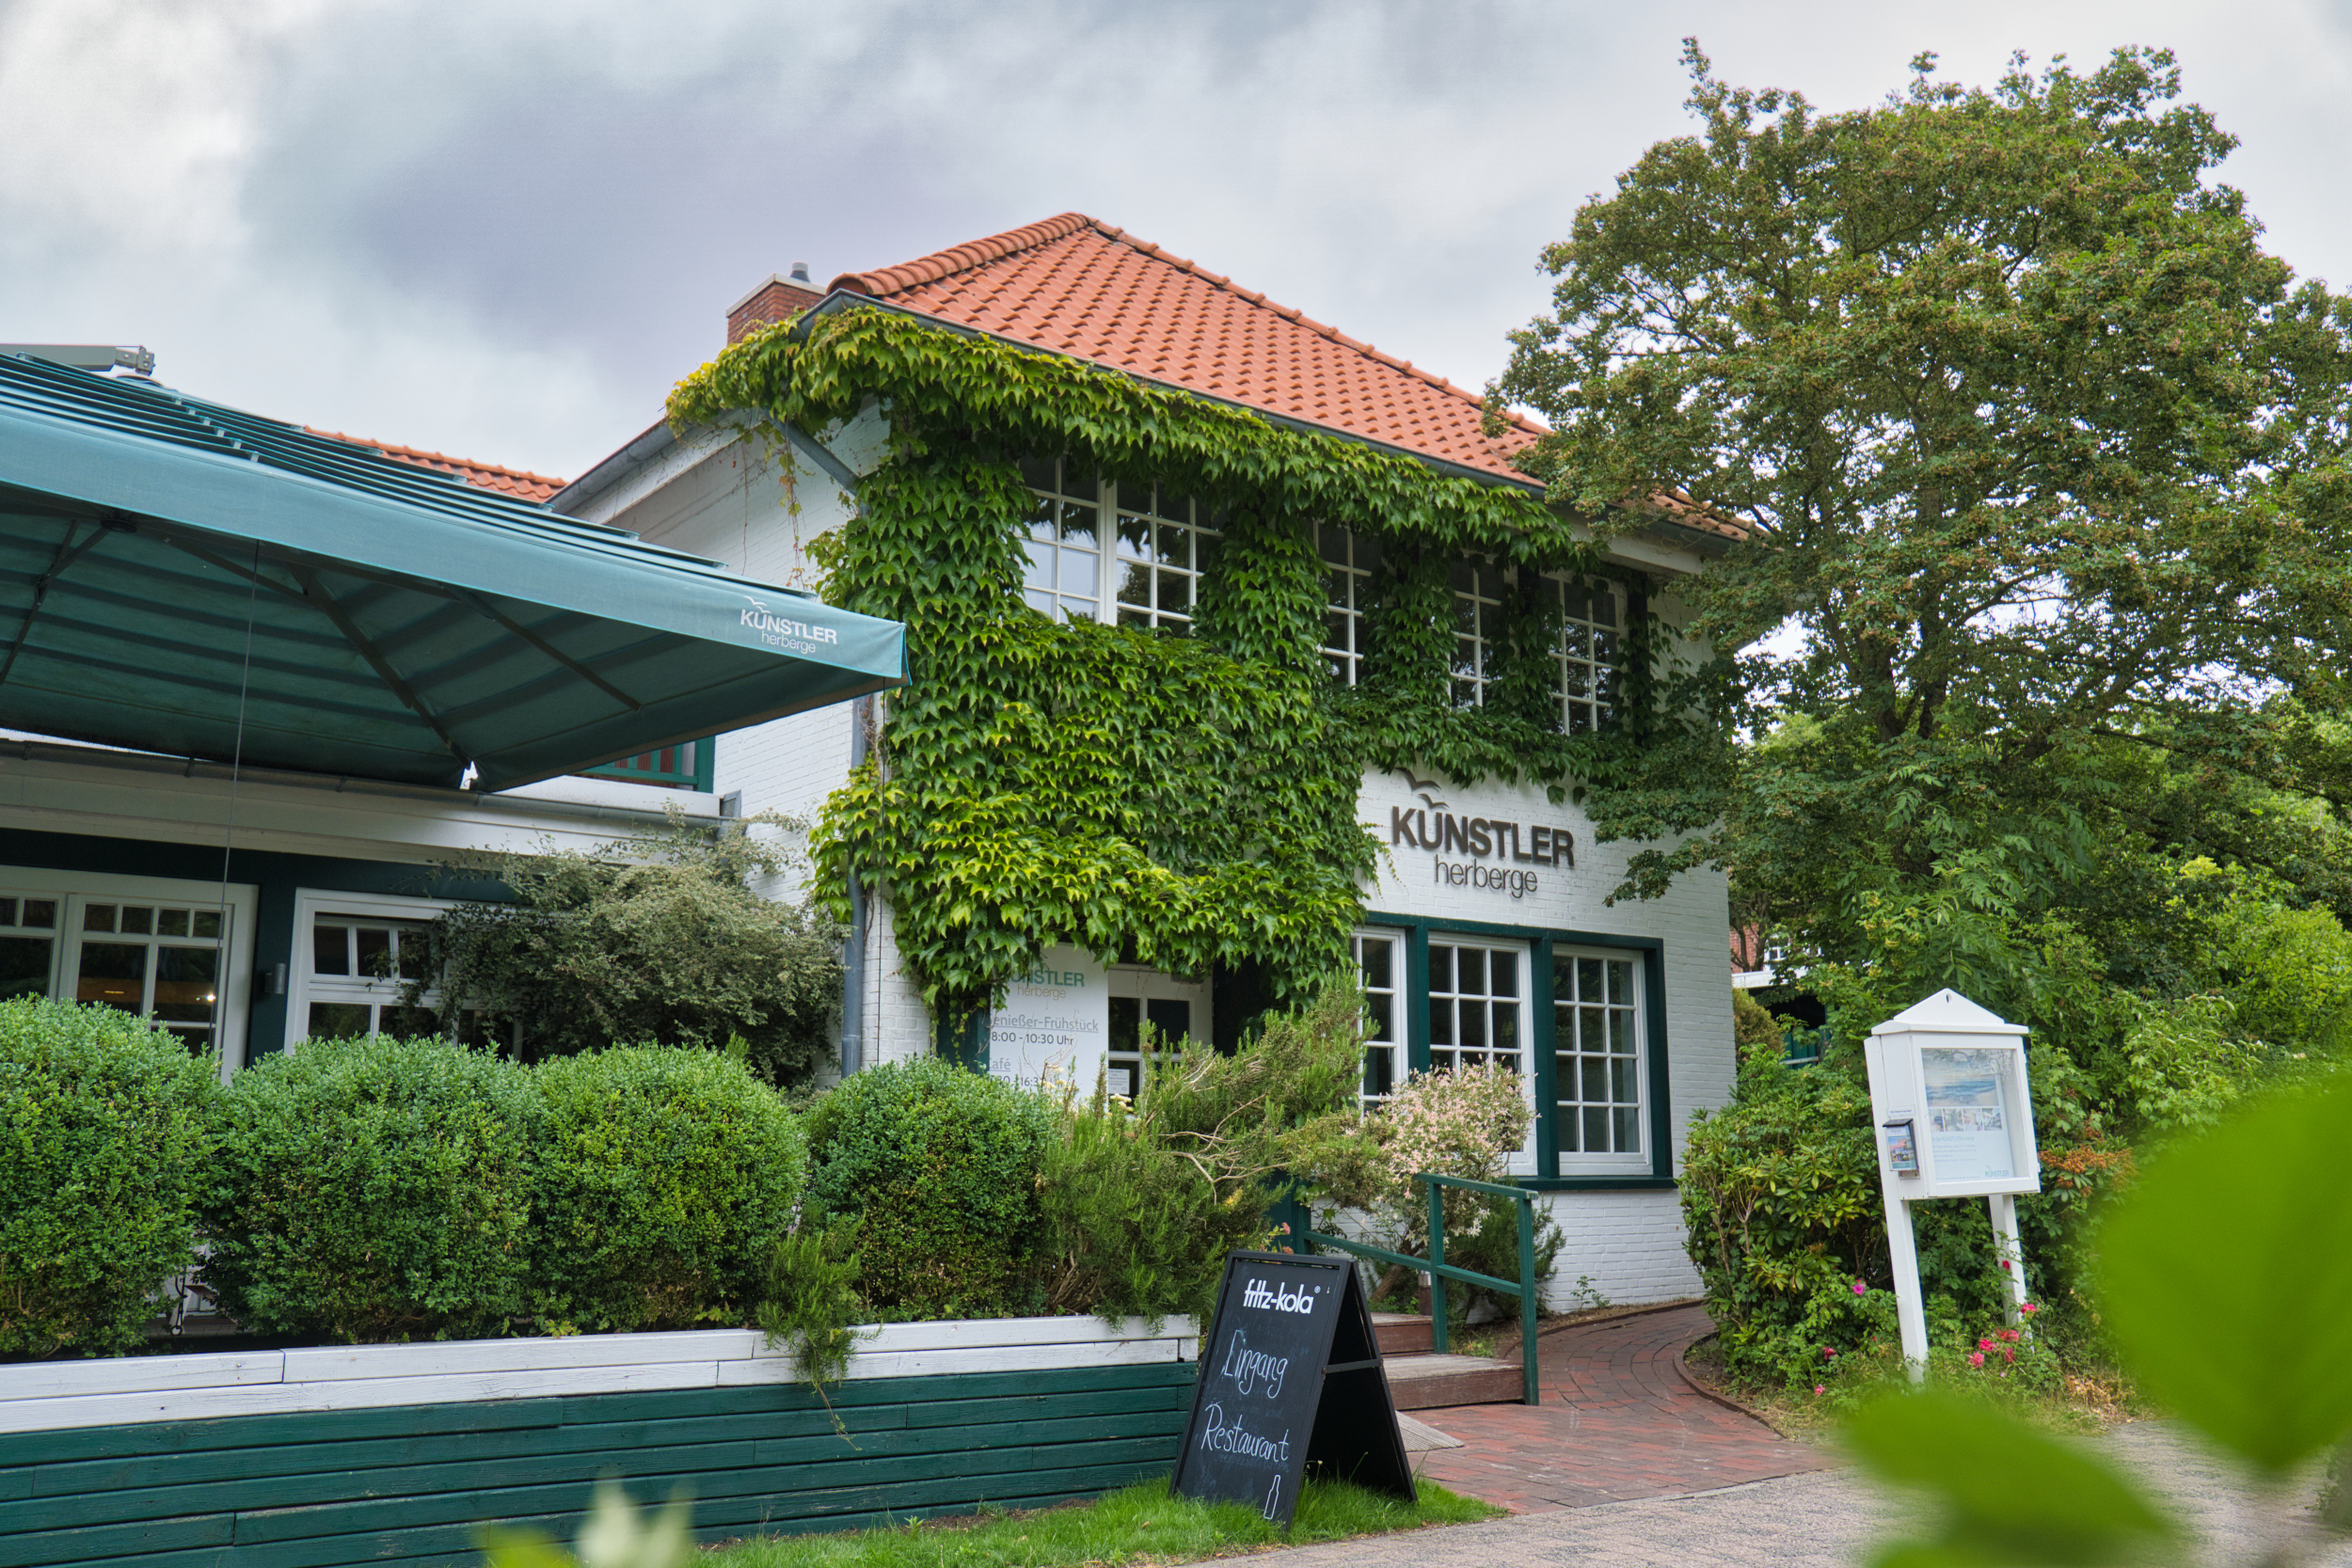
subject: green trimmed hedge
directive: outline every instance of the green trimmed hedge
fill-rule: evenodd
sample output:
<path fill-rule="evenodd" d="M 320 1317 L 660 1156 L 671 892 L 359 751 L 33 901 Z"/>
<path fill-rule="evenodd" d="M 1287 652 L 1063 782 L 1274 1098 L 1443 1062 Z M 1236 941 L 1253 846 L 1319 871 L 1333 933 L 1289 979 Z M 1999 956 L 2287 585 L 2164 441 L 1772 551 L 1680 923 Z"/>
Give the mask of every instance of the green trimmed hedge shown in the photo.
<path fill-rule="evenodd" d="M 105 1008 L 23 997 L 0 1003 L 0 1356 L 110 1353 L 137 1347 L 159 1285 L 194 1261 L 198 1182 L 213 1159 L 219 1086 L 214 1059 L 192 1057 L 177 1039 L 152 1033 L 144 1020 Z"/>
<path fill-rule="evenodd" d="M 529 1070 L 539 1091 L 541 1120 L 532 1139 L 532 1274 L 535 1316 L 549 1326 L 600 1332 L 749 1321 L 772 1247 L 791 1230 L 806 1175 L 806 1147 L 798 1120 L 769 1087 L 735 1060 L 705 1051 L 643 1046 L 551 1060 Z"/>
<path fill-rule="evenodd" d="M 268 1056 L 236 1075 L 229 1090 L 223 1146 L 204 1214 L 212 1250 L 203 1275 L 224 1309 L 252 1333 L 355 1341 L 497 1335 L 525 1316 L 529 1298 L 530 1144 L 539 1107 L 526 1069 L 437 1039 L 308 1042 L 294 1053 Z"/>
<path fill-rule="evenodd" d="M 857 1288 L 883 1318 L 986 1317 L 1034 1309 L 1042 1296 L 1032 1266 L 1042 1228 L 1039 1206 L 1039 1175 L 1056 1121 L 1053 1101 L 935 1056 L 866 1069 L 829 1092 L 809 1114 L 810 1207 L 820 1218 L 850 1227 L 862 1265 Z"/>
<path fill-rule="evenodd" d="M 203 1217 L 213 1251 L 204 1275 L 227 1312 L 257 1334 L 357 1341 L 633 1329 L 747 1321 L 771 1249 L 790 1228 L 805 1176 L 805 1148 L 791 1112 L 740 1063 L 709 1052 L 657 1047 L 616 1049 L 528 1067 L 439 1040 L 312 1041 L 241 1072 L 229 1088 L 223 1149 Z"/>

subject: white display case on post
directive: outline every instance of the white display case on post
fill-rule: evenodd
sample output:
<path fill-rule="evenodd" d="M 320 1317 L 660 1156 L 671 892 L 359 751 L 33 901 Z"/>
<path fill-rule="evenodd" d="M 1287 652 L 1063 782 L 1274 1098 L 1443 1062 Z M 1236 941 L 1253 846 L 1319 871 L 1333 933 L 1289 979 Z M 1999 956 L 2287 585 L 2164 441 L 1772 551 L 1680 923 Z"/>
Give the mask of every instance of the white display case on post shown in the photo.
<path fill-rule="evenodd" d="M 1926 1336 L 1909 1203 L 1935 1198 L 1984 1196 L 2009 1282 L 2011 1323 L 2027 1298 L 2015 1219 L 2014 1196 L 2042 1190 L 2025 1049 L 2026 1032 L 1947 988 L 1874 1027 L 1866 1042 L 1866 1059 L 1904 1356 L 1915 1381 L 1925 1368 Z"/>

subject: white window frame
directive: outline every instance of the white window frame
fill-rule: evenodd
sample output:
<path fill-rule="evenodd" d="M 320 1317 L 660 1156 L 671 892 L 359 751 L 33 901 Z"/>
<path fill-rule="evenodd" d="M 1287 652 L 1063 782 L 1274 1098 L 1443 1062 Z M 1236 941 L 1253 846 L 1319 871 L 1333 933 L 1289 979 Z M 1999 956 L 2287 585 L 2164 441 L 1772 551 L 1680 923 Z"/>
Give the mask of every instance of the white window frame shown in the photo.
<path fill-rule="evenodd" d="M 1365 1080 L 1359 1095 L 1360 1111 L 1368 1115 L 1388 1101 L 1396 1087 L 1403 1085 L 1410 1071 L 1409 1026 L 1410 1007 L 1409 943 L 1406 932 L 1396 927 L 1359 927 L 1351 933 L 1351 956 L 1356 961 L 1359 985 L 1367 994 Z M 1389 982 L 1386 988 L 1374 988 L 1363 963 L 1365 947 L 1377 942 L 1389 949 Z M 1390 1094 L 1373 1092 L 1375 1053 L 1386 1053 Z M 1380 1016 L 1375 998 L 1384 996 L 1387 1002 L 1386 1035 L 1376 1033 Z"/>
<path fill-rule="evenodd" d="M 1562 733 L 1572 735 L 1595 732 L 1606 724 L 1613 711 L 1601 693 L 1604 681 L 1622 674 L 1625 667 L 1628 597 L 1624 585 L 1612 581 L 1572 581 L 1561 573 L 1545 573 L 1542 585 L 1562 613 L 1560 629 L 1553 647 L 1553 693 L 1560 705 Z M 1613 608 L 1613 623 L 1604 626 L 1595 619 L 1568 614 L 1566 601 L 1570 593 L 1592 600 L 1605 595 Z M 1581 673 L 1585 689 L 1582 693 L 1571 693 L 1571 671 Z"/>
<path fill-rule="evenodd" d="M 1376 535 L 1333 523 L 1317 522 L 1315 544 L 1326 579 L 1325 645 L 1321 649 L 1333 680 L 1351 687 L 1360 683 L 1366 654 L 1366 615 L 1374 568 L 1379 557 Z M 1328 635 L 1335 629 L 1344 630 L 1344 647 Z"/>
<path fill-rule="evenodd" d="M 1427 947 L 1478 948 L 1489 955 L 1509 954 L 1516 964 L 1517 976 L 1516 1052 L 1520 1093 L 1532 1115 L 1522 1145 L 1509 1156 L 1508 1168 L 1512 1175 L 1537 1175 L 1537 1125 L 1542 1109 L 1535 1101 L 1533 979 L 1534 945 L 1529 941 L 1429 928 L 1426 937 Z M 1474 1049 L 1490 1057 L 1498 1053 L 1491 1045 L 1467 1049 L 1456 1039 L 1440 1047 L 1436 1038 L 1438 1028 L 1438 1010 L 1441 998 L 1451 1002 L 1465 994 L 1450 989 L 1440 993 L 1426 970 L 1428 959 L 1424 954 L 1424 973 L 1419 976 L 1429 1008 L 1430 1037 L 1422 1044 L 1435 1071 L 1457 1065 L 1459 1051 Z M 1490 1006 L 1496 1002 L 1490 981 L 1483 995 Z M 1439 1061 L 1439 1050 L 1457 1053 L 1455 1061 Z M 1446 1027 L 1449 1034 L 1456 1033 L 1451 1014 Z"/>
<path fill-rule="evenodd" d="M 319 915 L 340 915 L 361 921 L 426 922 L 459 905 L 456 899 L 300 889 L 296 891 L 283 1049 L 290 1053 L 309 1036 L 308 1016 L 311 1002 L 351 999 L 325 994 L 321 991 L 364 991 L 371 1001 L 396 1004 L 404 982 L 397 978 L 382 979 L 316 975 L 313 932 Z M 438 987 L 426 990 L 427 1006 L 438 1001 Z"/>
<path fill-rule="evenodd" d="M 1585 1101 L 1581 1085 L 1565 1077 L 1587 1056 L 1605 1064 L 1619 1057 L 1610 1053 L 1581 1050 L 1582 1022 L 1575 1014 L 1588 1005 L 1582 998 L 1560 998 L 1556 980 L 1547 978 L 1554 1013 L 1553 1125 L 1556 1176 L 1650 1175 L 1653 1171 L 1651 1065 L 1645 983 L 1650 953 L 1627 948 L 1578 946 L 1563 942 L 1553 946 L 1553 972 L 1581 958 L 1628 964 L 1627 995 L 1622 1003 L 1606 993 L 1597 1006 L 1630 1031 L 1634 1148 L 1597 1154 L 1560 1148 L 1565 1117 L 1581 1115 L 1587 1104 L 1622 1108 L 1629 1102 L 1613 1098 L 1606 1101 Z M 1577 1143 L 1585 1142 L 1580 1122 Z"/>
<path fill-rule="evenodd" d="M 1105 562 L 1110 578 L 1102 599 L 1102 620 L 1133 628 L 1188 634 L 1197 615 L 1200 592 L 1222 532 L 1210 525 L 1198 499 L 1168 496 L 1157 488 L 1105 481 L 1101 513 L 1113 518 Z M 1190 598 L 1182 610 L 1161 604 L 1162 590 L 1171 582 L 1182 582 Z M 1161 546 L 1172 534 L 1183 543 L 1187 559 L 1181 562 L 1164 558 Z M 1151 542 L 1149 554 L 1130 540 L 1130 524 L 1141 525 Z M 1139 578 L 1143 598 L 1128 597 Z"/>
<path fill-rule="evenodd" d="M 1483 706 L 1486 689 L 1496 679 L 1495 650 L 1506 597 L 1512 591 L 1512 579 L 1503 568 L 1470 560 L 1456 561 L 1450 573 L 1454 647 L 1450 674 L 1452 703 L 1457 709 Z M 1470 586 L 1464 589 L 1459 578 L 1467 572 Z"/>
<path fill-rule="evenodd" d="M 52 946 L 52 971 L 48 994 L 58 1000 L 71 1000 L 85 934 L 82 929 L 84 907 L 92 902 L 171 903 L 198 910 L 220 910 L 224 903 L 222 883 L 212 881 L 11 866 L 0 867 L 0 895 L 33 896 L 57 899 L 59 923 Z M 253 955 L 260 890 L 254 884 L 231 882 L 226 888 L 227 927 L 218 942 L 223 957 L 213 1037 L 224 1083 L 246 1061 L 253 980 Z M 144 939 L 151 947 L 160 939 L 151 935 Z"/>
<path fill-rule="evenodd" d="M 1025 571 L 1024 599 L 1030 609 L 1065 620 L 1084 618 L 1109 625 L 1187 634 L 1198 612 L 1199 595 L 1221 534 L 1198 499 L 1166 498 L 1154 487 L 1127 486 L 1126 496 L 1116 479 L 1098 475 L 1090 490 L 1064 488 L 1064 457 L 1025 461 L 1054 464 L 1055 487 L 1047 491 L 1028 483 L 1029 494 L 1038 500 L 1093 506 L 1095 534 L 1091 586 L 1057 577 L 1051 589 L 1031 585 Z M 1176 527 L 1185 534 L 1192 555 L 1188 564 L 1148 561 L 1134 552 L 1121 529 L 1122 518 L 1150 518 L 1155 538 L 1160 525 Z M 1163 608 L 1158 602 L 1158 585 L 1163 576 L 1188 578 L 1193 601 L 1184 610 Z M 1025 558 L 1034 564 L 1039 549 L 1055 549 L 1057 573 L 1080 550 L 1058 544 L 1059 518 L 1056 519 L 1057 539 L 1051 546 L 1035 536 L 1036 518 L 1025 542 Z M 1120 595 L 1131 567 L 1149 572 L 1150 602 L 1122 601 Z M 1151 492 L 1150 505 L 1144 509 L 1123 503 L 1145 488 Z M 1181 499 L 1183 515 L 1167 508 Z M 1050 609 L 1036 602 L 1041 596 L 1053 601 Z"/>
<path fill-rule="evenodd" d="M 1204 1042 L 1212 1038 L 1211 989 L 1206 981 L 1189 981 L 1167 973 L 1133 965 L 1118 965 L 1110 968 L 1105 982 L 1106 1004 L 1128 999 L 1138 1003 L 1138 1023 L 1149 1020 L 1151 1003 L 1183 1002 L 1188 1006 L 1188 1036 Z M 1105 1079 L 1111 1093 L 1132 1098 L 1143 1066 L 1143 1053 L 1121 1050 L 1106 1034 L 1104 1040 Z M 1123 1088 L 1120 1074 L 1131 1073 L 1136 1076 Z M 1090 1092 L 1091 1085 L 1081 1085 L 1082 1092 Z"/>

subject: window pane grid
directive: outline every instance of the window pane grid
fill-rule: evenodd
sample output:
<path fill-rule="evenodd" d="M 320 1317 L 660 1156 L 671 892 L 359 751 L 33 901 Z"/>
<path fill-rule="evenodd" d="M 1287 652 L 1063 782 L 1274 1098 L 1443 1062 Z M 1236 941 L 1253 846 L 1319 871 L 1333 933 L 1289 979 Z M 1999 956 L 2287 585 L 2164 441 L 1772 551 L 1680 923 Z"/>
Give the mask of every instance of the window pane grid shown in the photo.
<path fill-rule="evenodd" d="M 1219 535 L 1210 516 L 1191 499 L 1122 481 L 1117 484 L 1118 623 L 1123 626 L 1188 633 L 1197 604 L 1200 578 L 1209 566 Z"/>
<path fill-rule="evenodd" d="M 1377 538 L 1327 523 L 1316 524 L 1317 547 L 1326 570 L 1327 591 L 1326 641 L 1322 649 L 1331 677 L 1350 687 L 1359 683 L 1366 648 L 1365 630 L 1373 574 L 1378 565 L 1379 552 Z"/>
<path fill-rule="evenodd" d="M 1095 474 L 1082 459 L 1024 459 L 1021 469 L 1034 495 L 1028 517 L 1024 597 L 1032 609 L 1063 621 L 1098 618 L 1101 588 L 1100 486 Z"/>
<path fill-rule="evenodd" d="M 1485 689 L 1498 673 L 1496 663 L 1505 585 L 1501 570 L 1462 561 L 1453 567 L 1454 652 L 1452 674 L 1452 696 L 1455 707 L 1483 706 Z"/>
<path fill-rule="evenodd" d="M 1637 997 L 1638 961 L 1629 958 L 1559 951 L 1552 961 L 1557 1148 L 1565 1164 L 1568 1157 L 1642 1154 L 1642 1060 Z"/>
<path fill-rule="evenodd" d="M 1489 1064 L 1517 1074 L 1523 1069 L 1519 1022 L 1519 953 L 1516 950 L 1456 942 L 1433 942 L 1429 949 L 1430 1069 L 1449 1071 Z"/>
<path fill-rule="evenodd" d="M 1563 733 L 1581 735 L 1603 727 L 1611 718 L 1615 676 L 1621 665 L 1620 616 L 1615 587 L 1606 583 L 1589 584 L 1572 582 L 1558 575 L 1547 574 L 1544 580 L 1563 613 L 1560 639 L 1555 647 L 1555 690 L 1561 705 Z"/>
<path fill-rule="evenodd" d="M 403 1002 L 404 981 L 426 978 L 430 958 L 429 927 L 423 923 L 324 912 L 314 918 L 311 932 L 311 959 L 306 1035 L 312 1039 L 358 1038 L 378 1034 L 406 1037 L 442 1036 L 437 990 L 428 989 L 414 1007 Z"/>
<path fill-rule="evenodd" d="M 1361 1109 L 1369 1113 L 1391 1096 L 1401 1077 L 1399 983 L 1404 971 L 1397 936 L 1359 932 L 1350 942 L 1367 1014 Z"/>

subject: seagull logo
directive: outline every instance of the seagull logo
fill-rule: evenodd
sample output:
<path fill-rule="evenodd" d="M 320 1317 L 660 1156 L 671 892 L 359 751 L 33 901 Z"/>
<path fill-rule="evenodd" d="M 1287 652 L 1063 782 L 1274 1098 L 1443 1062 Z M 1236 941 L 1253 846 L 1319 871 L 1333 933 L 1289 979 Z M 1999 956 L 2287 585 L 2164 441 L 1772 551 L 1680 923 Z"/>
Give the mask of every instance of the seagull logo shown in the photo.
<path fill-rule="evenodd" d="M 768 613 L 768 606 L 762 601 L 747 594 L 742 595 L 755 610 L 762 613 Z"/>
<path fill-rule="evenodd" d="M 1397 769 L 1403 776 L 1411 789 L 1432 809 L 1442 810 L 1447 809 L 1447 803 L 1436 798 L 1434 793 L 1439 787 L 1439 781 L 1435 778 L 1426 781 L 1416 778 L 1408 769 Z"/>

